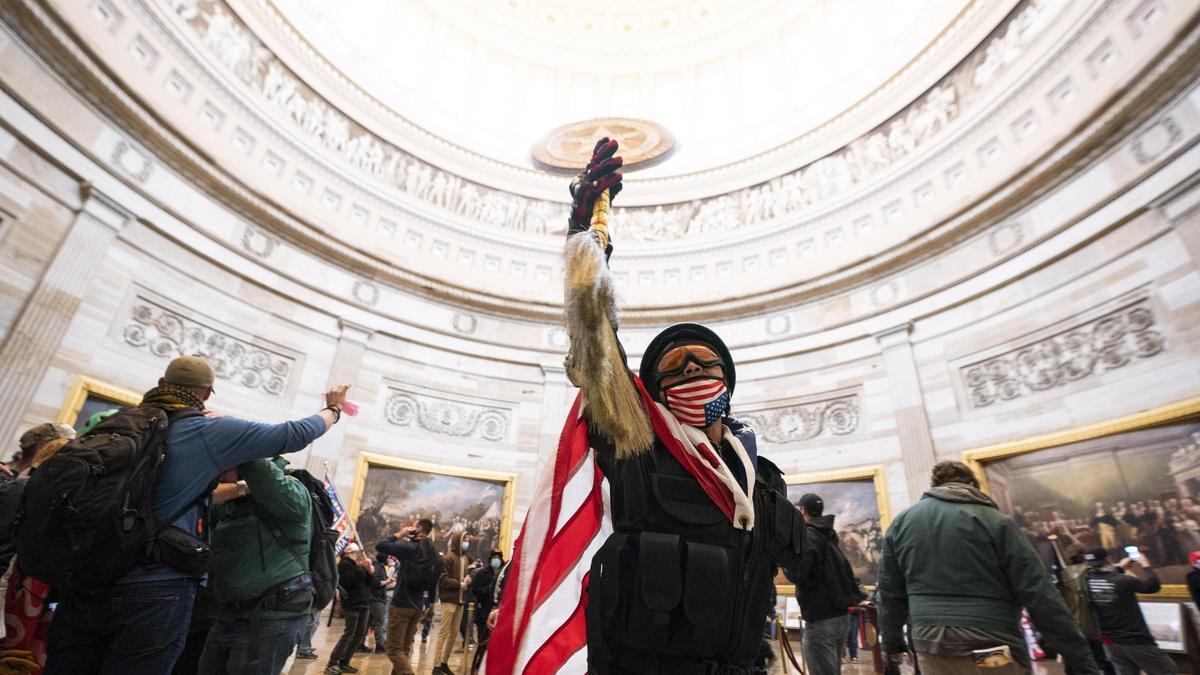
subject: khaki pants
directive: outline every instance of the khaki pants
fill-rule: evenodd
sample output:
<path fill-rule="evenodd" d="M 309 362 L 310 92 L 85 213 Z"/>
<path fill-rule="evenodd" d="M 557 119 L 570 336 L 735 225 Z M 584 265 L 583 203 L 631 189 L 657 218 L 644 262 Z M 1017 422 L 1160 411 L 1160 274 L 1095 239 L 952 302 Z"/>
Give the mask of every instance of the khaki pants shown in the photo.
<path fill-rule="evenodd" d="M 1026 675 L 1032 671 L 1015 662 L 1005 666 L 989 668 L 981 668 L 976 665 L 972 656 L 947 656 L 922 653 L 918 652 L 917 657 L 922 675 Z"/>
<path fill-rule="evenodd" d="M 461 604 L 442 601 L 441 621 L 434 654 L 435 658 L 435 665 L 447 663 L 452 655 L 455 642 L 458 637 L 463 608 Z"/>
<path fill-rule="evenodd" d="M 411 660 L 414 640 L 423 613 L 422 609 L 401 607 L 393 605 L 389 608 L 385 648 L 388 658 L 393 665 L 392 675 L 413 675 L 414 671 Z"/>

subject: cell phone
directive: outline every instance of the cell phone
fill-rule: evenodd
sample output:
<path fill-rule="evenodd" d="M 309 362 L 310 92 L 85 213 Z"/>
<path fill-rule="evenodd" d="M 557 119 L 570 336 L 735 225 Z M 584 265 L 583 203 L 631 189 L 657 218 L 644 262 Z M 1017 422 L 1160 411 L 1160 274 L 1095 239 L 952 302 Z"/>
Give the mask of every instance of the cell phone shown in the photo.
<path fill-rule="evenodd" d="M 1128 545 L 1124 547 L 1125 555 L 1132 561 L 1137 562 L 1141 560 L 1141 554 L 1138 545 Z"/>

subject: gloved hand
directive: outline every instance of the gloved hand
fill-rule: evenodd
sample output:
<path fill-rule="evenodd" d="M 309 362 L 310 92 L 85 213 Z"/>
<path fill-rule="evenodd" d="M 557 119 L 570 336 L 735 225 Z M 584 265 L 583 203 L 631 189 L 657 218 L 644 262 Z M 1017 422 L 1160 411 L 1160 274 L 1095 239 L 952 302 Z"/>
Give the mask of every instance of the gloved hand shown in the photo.
<path fill-rule="evenodd" d="M 623 158 L 614 156 L 618 149 L 618 141 L 602 138 L 595 146 L 592 156 L 587 165 L 570 185 L 570 191 L 573 198 L 573 205 L 569 222 L 568 235 L 587 230 L 590 226 L 593 208 L 597 198 L 607 188 L 610 192 L 610 198 L 615 198 L 622 188 L 622 175 L 618 170 L 623 164 Z"/>

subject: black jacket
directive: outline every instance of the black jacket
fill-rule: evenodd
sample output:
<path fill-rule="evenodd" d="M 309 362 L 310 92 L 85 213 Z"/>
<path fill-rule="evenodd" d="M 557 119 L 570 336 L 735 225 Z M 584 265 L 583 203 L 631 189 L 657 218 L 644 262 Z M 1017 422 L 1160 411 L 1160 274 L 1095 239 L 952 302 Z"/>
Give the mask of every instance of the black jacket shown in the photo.
<path fill-rule="evenodd" d="M 784 568 L 785 576 L 796 585 L 796 596 L 804 619 L 808 622 L 818 621 L 848 615 L 848 607 L 835 605 L 829 595 L 825 581 L 824 564 L 827 546 L 840 546 L 834 527 L 834 515 L 826 515 L 812 518 L 807 524 L 800 562 L 790 569 Z"/>
<path fill-rule="evenodd" d="M 371 596 L 370 584 L 371 580 L 371 575 L 357 563 L 348 556 L 343 556 L 338 564 L 339 584 L 344 590 L 345 594 L 342 600 L 343 609 L 350 610 L 364 609 L 369 607 Z"/>
<path fill-rule="evenodd" d="M 387 590 L 385 586 L 388 580 L 387 561 L 387 556 L 383 554 L 376 555 L 373 577 L 370 583 L 370 590 L 372 601 L 387 602 Z"/>
<path fill-rule="evenodd" d="M 406 577 L 405 568 L 415 560 L 422 545 L 428 545 L 428 540 L 419 544 L 413 541 L 397 539 L 393 536 L 389 536 L 376 544 L 376 551 L 382 555 L 395 557 L 398 561 L 397 576 L 397 581 L 392 594 L 392 605 L 402 608 L 415 609 L 425 609 L 433 600 L 434 596 L 432 589 L 424 593 L 409 587 L 405 582 Z"/>

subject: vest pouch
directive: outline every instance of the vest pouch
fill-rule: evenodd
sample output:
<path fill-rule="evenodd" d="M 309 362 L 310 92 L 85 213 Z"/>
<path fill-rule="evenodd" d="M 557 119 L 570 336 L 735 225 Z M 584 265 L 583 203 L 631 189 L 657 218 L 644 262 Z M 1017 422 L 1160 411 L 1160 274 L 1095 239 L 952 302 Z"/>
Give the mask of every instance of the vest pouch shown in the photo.
<path fill-rule="evenodd" d="M 173 568 L 191 577 L 201 577 L 207 573 L 211 559 L 211 549 L 207 543 L 174 526 L 168 526 L 157 535 L 152 546 L 152 560 Z"/>
<path fill-rule="evenodd" d="M 729 520 L 694 479 L 673 476 L 659 473 L 652 476 L 652 488 L 653 496 L 660 509 L 646 520 L 648 528 L 660 531 L 687 532 L 690 538 L 722 540 L 732 528 Z"/>
<path fill-rule="evenodd" d="M 261 607 L 284 612 L 303 613 L 308 612 L 313 602 L 315 586 L 311 573 L 305 572 L 295 578 L 282 582 L 264 594 Z"/>
<path fill-rule="evenodd" d="M 686 546 L 687 550 L 687 567 L 688 573 L 684 594 L 684 606 L 685 614 L 692 624 L 698 627 L 709 628 L 719 626 L 726 615 L 727 605 L 734 589 L 730 589 L 731 571 L 727 552 L 724 548 L 690 541 Z"/>
<path fill-rule="evenodd" d="M 727 643 L 729 628 L 725 619 L 729 615 L 730 569 L 728 553 L 720 547 L 686 542 L 677 534 L 651 532 L 638 533 L 636 551 L 621 557 L 620 585 L 617 610 L 611 625 L 611 639 L 601 642 L 615 651 L 628 648 L 664 655 L 700 659 L 715 657 Z"/>

